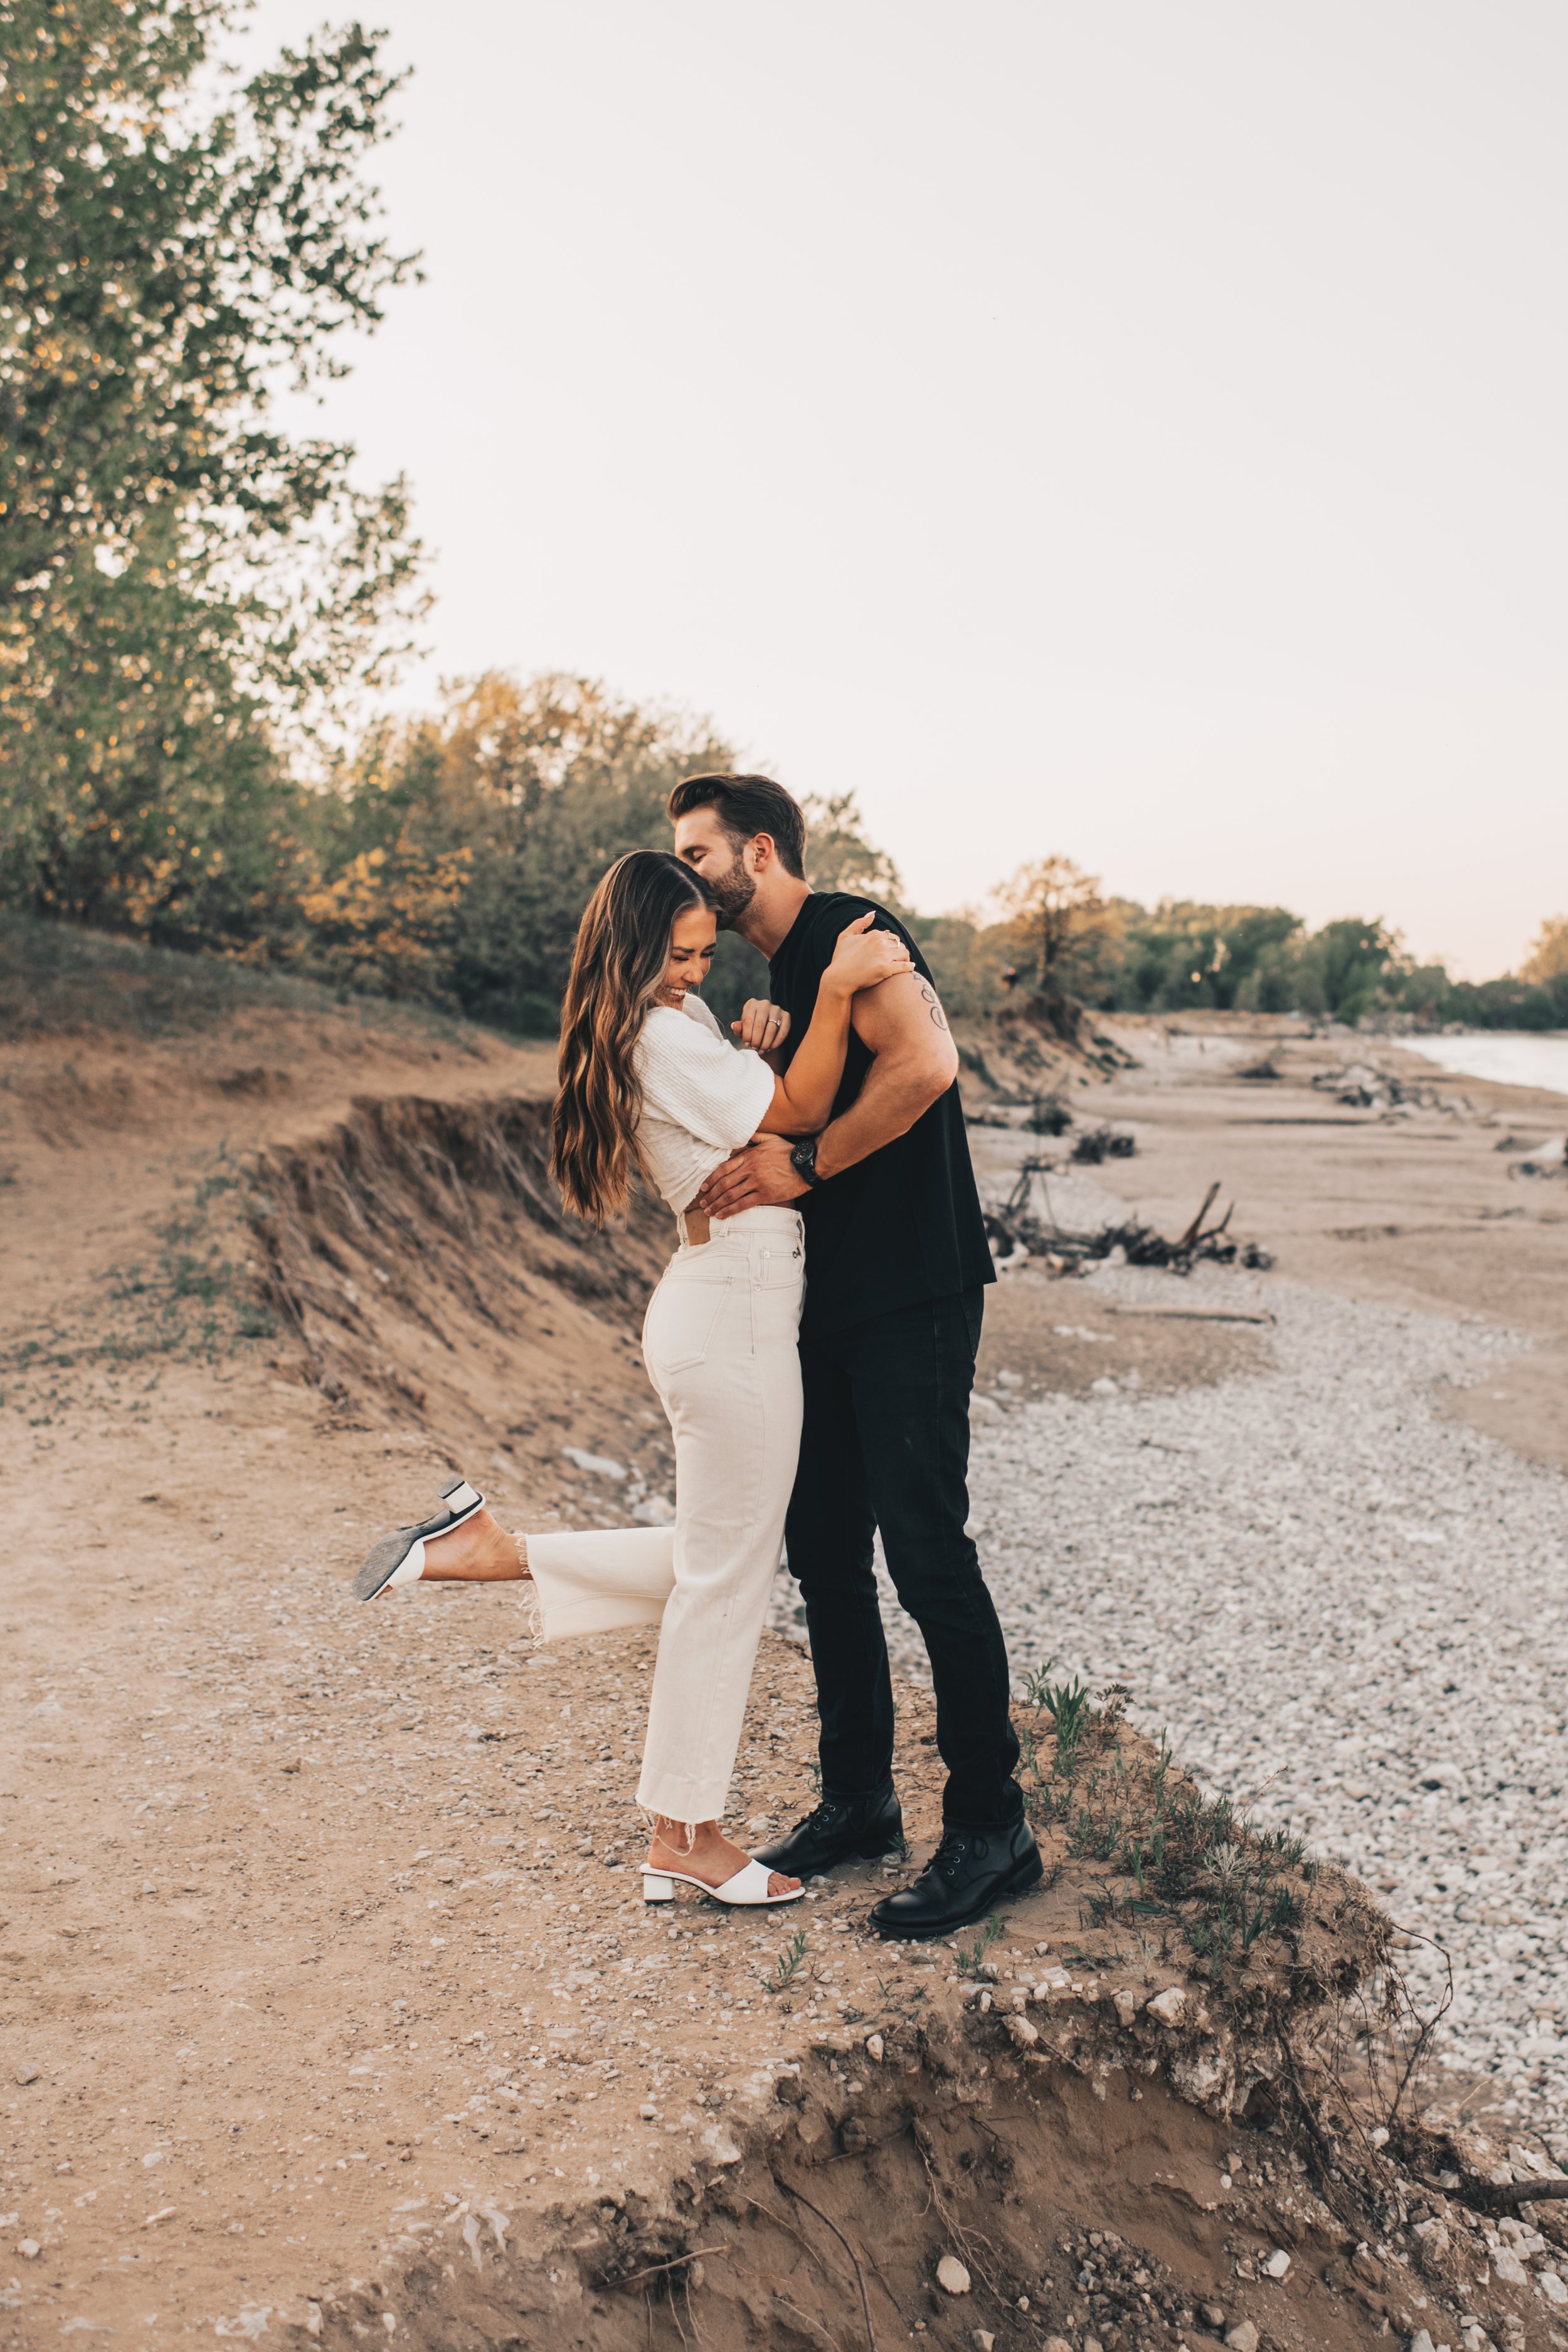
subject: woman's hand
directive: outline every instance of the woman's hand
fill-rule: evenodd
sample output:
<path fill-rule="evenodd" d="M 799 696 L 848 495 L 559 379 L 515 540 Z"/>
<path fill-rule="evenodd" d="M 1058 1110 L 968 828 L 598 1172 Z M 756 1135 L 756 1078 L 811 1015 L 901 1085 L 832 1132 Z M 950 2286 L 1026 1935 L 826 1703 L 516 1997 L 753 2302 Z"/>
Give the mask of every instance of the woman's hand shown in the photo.
<path fill-rule="evenodd" d="M 731 1024 L 731 1030 L 742 1045 L 762 1054 L 772 1053 L 784 1045 L 790 1032 L 790 1017 L 787 1011 L 764 1000 L 748 1000 L 743 1007 L 742 1016 Z"/>
<path fill-rule="evenodd" d="M 893 931 L 869 929 L 876 918 L 872 912 L 857 919 L 839 935 L 832 960 L 822 979 L 849 995 L 879 985 L 882 982 L 913 969 L 912 959 L 902 940 Z"/>

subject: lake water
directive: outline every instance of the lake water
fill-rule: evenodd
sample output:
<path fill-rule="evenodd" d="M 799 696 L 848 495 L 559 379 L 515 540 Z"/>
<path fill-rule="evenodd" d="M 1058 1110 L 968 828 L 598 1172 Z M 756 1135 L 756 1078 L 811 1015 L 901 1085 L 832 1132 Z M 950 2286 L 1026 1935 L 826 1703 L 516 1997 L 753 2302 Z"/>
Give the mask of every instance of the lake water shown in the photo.
<path fill-rule="evenodd" d="M 1544 1089 L 1568 1096 L 1568 1035 L 1500 1032 L 1483 1032 L 1429 1037 L 1402 1036 L 1399 1044 L 1453 1072 L 1501 1083 Z"/>

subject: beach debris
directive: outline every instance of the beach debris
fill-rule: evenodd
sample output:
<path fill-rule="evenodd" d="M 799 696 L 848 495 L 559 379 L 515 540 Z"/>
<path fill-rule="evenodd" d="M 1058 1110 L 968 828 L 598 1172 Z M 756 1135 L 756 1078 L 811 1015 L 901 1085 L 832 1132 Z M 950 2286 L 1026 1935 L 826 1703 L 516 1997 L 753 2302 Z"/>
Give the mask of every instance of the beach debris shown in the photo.
<path fill-rule="evenodd" d="M 1310 1082 L 1314 1089 L 1329 1092 L 1344 1107 L 1379 1111 L 1386 1117 L 1420 1111 L 1436 1111 L 1458 1117 L 1476 1117 L 1475 1107 L 1467 1097 L 1447 1093 L 1438 1086 L 1401 1077 L 1368 1063 L 1359 1062 L 1316 1073 Z"/>
<path fill-rule="evenodd" d="M 1105 1125 L 1086 1130 L 1076 1138 L 1069 1156 L 1072 1161 L 1082 1164 L 1100 1164 L 1109 1158 L 1131 1158 L 1136 1152 L 1135 1138 L 1130 1133 Z"/>
<path fill-rule="evenodd" d="M 1552 1177 L 1568 1173 L 1568 1136 L 1555 1136 L 1524 1149 L 1521 1155 L 1512 1160 L 1507 1171 L 1508 1177 Z M 1511 1139 L 1505 1139 L 1505 1145 L 1519 1150 Z"/>
<path fill-rule="evenodd" d="M 1118 1316 L 1232 1323 L 1270 1324 L 1276 1319 L 1269 1309 L 1236 1305 L 1194 1305 L 1160 1302 L 1142 1304 L 1108 1301 L 1106 1311 Z"/>
<path fill-rule="evenodd" d="M 985 1228 L 999 1270 L 1010 1269 L 1032 1258 L 1042 1260 L 1049 1272 L 1089 1271 L 1094 1262 L 1162 1267 L 1184 1276 L 1199 1261 L 1266 1271 L 1274 1261 L 1256 1242 L 1239 1243 L 1227 1236 L 1234 1202 L 1214 1225 L 1205 1223 L 1221 1190 L 1217 1180 L 1210 1185 L 1198 1210 L 1182 1234 L 1173 1240 L 1135 1219 L 1089 1233 L 1059 1224 L 1051 1207 L 1048 1186 L 1040 1181 L 1055 1171 L 1056 1164 L 1041 1155 L 1023 1161 L 1011 1192 L 1001 1207 L 985 1213 Z"/>

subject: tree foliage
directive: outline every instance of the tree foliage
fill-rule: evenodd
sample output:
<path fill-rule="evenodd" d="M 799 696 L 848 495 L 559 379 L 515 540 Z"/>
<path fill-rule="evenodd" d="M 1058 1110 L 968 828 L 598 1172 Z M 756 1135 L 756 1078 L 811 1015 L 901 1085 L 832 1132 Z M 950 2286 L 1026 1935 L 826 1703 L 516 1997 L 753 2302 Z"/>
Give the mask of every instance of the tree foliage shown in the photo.
<path fill-rule="evenodd" d="M 385 294 L 413 266 L 385 246 L 359 166 L 383 135 L 395 84 L 360 26 L 324 33 L 239 87 L 223 78 L 219 50 L 236 0 L 0 0 L 0 890 L 37 908 L 176 940 L 243 948 L 268 938 L 309 875 L 310 797 L 289 780 L 283 754 L 320 731 L 349 689 L 379 682 L 405 640 L 416 563 L 401 484 L 361 491 L 344 444 L 291 437 L 276 422 L 277 394 L 342 372 L 334 346 L 345 329 L 374 326 Z"/>
<path fill-rule="evenodd" d="M 1115 930 L 1114 921 L 1100 893 L 1100 883 L 1063 856 L 1052 856 L 1023 866 L 995 894 L 1007 921 L 1017 979 L 1046 997 L 1062 998 L 1090 992 Z"/>
<path fill-rule="evenodd" d="M 314 965 L 394 993 L 431 994 L 476 1016 L 513 1028 L 552 1027 L 584 905 L 606 866 L 630 848 L 671 845 L 666 797 L 683 774 L 732 765 L 732 753 L 708 725 L 621 700 L 590 679 L 550 673 L 527 682 L 493 672 L 453 687 L 435 717 L 374 726 L 338 777 L 322 856 L 329 880 L 304 903 L 312 928 L 300 950 Z M 742 941 L 724 941 L 719 990 L 731 963 L 758 978 Z"/>
<path fill-rule="evenodd" d="M 1544 920 L 1520 972 L 1521 980 L 1534 985 L 1542 985 L 1568 977 L 1568 916 L 1560 916 Z"/>

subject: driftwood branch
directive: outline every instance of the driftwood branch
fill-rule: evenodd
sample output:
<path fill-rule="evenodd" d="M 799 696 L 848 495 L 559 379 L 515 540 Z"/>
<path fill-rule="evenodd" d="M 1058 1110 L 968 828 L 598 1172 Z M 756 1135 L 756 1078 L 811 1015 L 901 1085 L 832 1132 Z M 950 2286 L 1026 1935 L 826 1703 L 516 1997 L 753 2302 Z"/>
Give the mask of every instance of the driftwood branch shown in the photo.
<path fill-rule="evenodd" d="M 1191 1249 L 1195 1243 L 1202 1229 L 1204 1221 L 1220 1190 L 1220 1181 L 1216 1180 L 1211 1183 L 1195 1217 L 1173 1246 L 1179 1255 Z"/>

